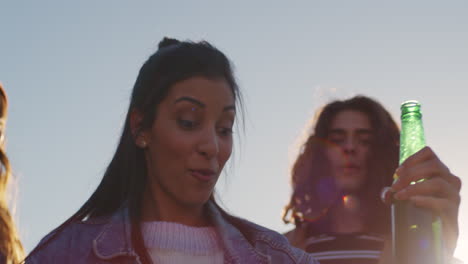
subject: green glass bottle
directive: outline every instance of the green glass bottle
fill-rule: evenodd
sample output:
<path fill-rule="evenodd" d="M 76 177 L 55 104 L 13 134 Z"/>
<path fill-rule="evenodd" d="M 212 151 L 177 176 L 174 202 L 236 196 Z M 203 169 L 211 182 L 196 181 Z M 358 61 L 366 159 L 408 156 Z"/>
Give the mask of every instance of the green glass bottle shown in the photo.
<path fill-rule="evenodd" d="M 435 217 L 430 210 L 419 208 L 414 206 L 408 201 L 401 201 L 395 200 L 392 206 L 392 244 L 394 264 L 443 264 L 443 254 L 441 234 L 441 222 L 439 217 Z M 399 163 L 402 164 L 407 158 L 425 147 L 425 140 L 422 122 L 421 105 L 416 101 L 406 101 L 401 106 L 401 122 L 400 145 L 400 156 Z M 415 181 L 410 184 L 417 184 Z"/>

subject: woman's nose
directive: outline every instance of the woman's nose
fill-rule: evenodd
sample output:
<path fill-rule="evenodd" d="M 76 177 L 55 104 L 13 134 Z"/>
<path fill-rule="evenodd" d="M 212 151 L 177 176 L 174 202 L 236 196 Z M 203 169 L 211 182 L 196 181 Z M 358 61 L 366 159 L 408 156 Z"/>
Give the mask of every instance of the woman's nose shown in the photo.
<path fill-rule="evenodd" d="M 209 159 L 217 155 L 219 151 L 219 144 L 218 140 L 219 140 L 216 134 L 216 130 L 214 129 L 207 129 L 203 134 L 201 140 L 198 145 L 198 152 L 202 155 Z"/>
<path fill-rule="evenodd" d="M 350 154 L 354 154 L 356 151 L 356 145 L 353 139 L 347 139 L 344 144 L 343 147 L 343 151 L 344 153 L 349 155 Z"/>

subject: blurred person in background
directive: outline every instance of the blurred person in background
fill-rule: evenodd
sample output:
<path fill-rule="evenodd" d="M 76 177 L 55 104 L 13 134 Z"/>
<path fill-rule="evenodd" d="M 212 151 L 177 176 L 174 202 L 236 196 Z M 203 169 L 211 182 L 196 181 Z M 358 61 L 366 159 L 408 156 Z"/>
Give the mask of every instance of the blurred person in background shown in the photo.
<path fill-rule="evenodd" d="M 11 177 L 11 169 L 9 161 L 5 151 L 5 127 L 7 119 L 7 111 L 8 103 L 6 93 L 1 83 L 0 84 L 0 164 L 1 162 L 0 169 L 0 263 L 19 263 L 24 257 L 24 251 L 11 214 L 8 205 L 8 200 L 7 189 L 9 181 Z"/>
<path fill-rule="evenodd" d="M 423 149 L 398 166 L 399 158 L 399 128 L 388 112 L 376 101 L 366 96 L 357 96 L 346 100 L 331 102 L 323 107 L 316 118 L 314 127 L 309 133 L 292 168 L 291 179 L 293 191 L 289 203 L 284 210 L 283 221 L 295 223 L 295 229 L 285 234 L 292 244 L 309 252 L 323 264 L 372 264 L 389 261 L 390 252 L 391 222 L 390 207 L 382 203 L 381 194 L 383 189 L 389 185 L 398 199 L 409 200 L 417 206 L 430 209 L 442 218 L 444 242 L 446 246 L 446 254 L 450 259 L 455 249 L 458 236 L 458 213 L 461 183 L 459 178 L 451 174 L 449 170 L 429 147 Z M 410 186 L 411 182 L 423 178 L 430 179 Z M 394 172 L 400 177 L 398 182 L 392 185 Z"/>

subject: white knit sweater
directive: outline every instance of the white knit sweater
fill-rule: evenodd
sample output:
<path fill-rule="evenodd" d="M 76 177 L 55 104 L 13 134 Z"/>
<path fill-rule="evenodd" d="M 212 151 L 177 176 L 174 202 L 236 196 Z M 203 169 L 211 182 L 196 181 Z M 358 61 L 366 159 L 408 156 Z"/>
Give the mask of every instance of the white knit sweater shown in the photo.
<path fill-rule="evenodd" d="M 202 264 L 222 264 L 224 260 L 223 252 L 218 235 L 213 227 L 192 227 L 176 223 L 168 222 L 146 222 L 142 223 L 142 232 L 145 245 L 154 264 L 177 264 L 181 263 Z"/>

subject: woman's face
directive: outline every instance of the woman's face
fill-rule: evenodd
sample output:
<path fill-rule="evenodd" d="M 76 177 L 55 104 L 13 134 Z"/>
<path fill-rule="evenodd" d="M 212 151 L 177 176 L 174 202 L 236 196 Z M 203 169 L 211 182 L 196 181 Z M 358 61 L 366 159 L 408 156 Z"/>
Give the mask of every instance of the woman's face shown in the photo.
<path fill-rule="evenodd" d="M 342 191 L 347 192 L 356 192 L 362 187 L 368 175 L 368 159 L 370 155 L 370 149 L 373 137 L 372 128 L 368 116 L 363 112 L 352 110 L 343 110 L 337 114 L 333 119 L 328 134 L 328 140 L 333 144 L 325 150 L 330 165 L 332 177 L 334 178 L 338 188 Z"/>
<path fill-rule="evenodd" d="M 232 151 L 232 128 L 235 117 L 235 101 L 231 88 L 224 79 L 217 79 L 213 80 L 200 77 L 194 77 L 178 82 L 171 87 L 167 97 L 159 104 L 153 126 L 141 134 L 146 143 L 145 154 L 149 176 L 149 182 L 152 194 L 159 204 L 170 204 L 186 207 L 198 207 L 206 203 L 213 191 L 219 176 Z"/>

